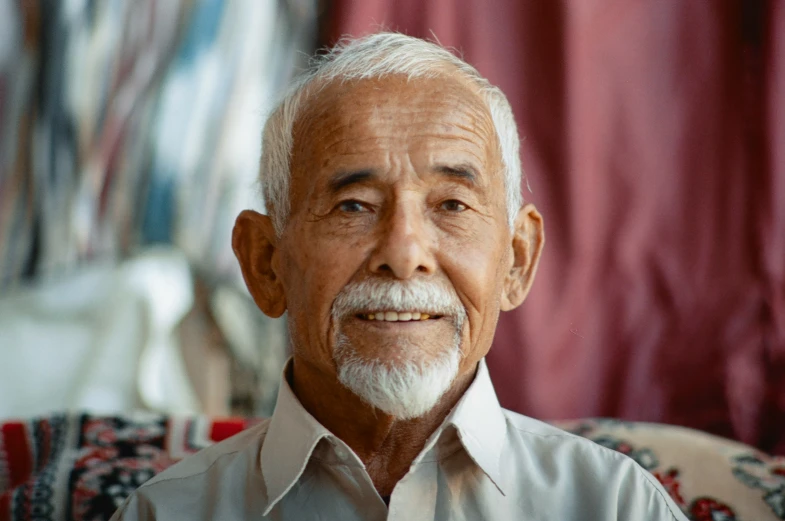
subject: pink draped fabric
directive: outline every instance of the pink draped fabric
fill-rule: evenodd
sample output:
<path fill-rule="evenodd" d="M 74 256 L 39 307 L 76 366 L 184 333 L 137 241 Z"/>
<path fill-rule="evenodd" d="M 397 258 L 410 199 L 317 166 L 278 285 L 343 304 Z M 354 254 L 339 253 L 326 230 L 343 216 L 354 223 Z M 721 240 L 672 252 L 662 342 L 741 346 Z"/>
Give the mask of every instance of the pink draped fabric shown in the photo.
<path fill-rule="evenodd" d="M 437 37 L 443 45 L 453 46 L 509 96 L 522 134 L 522 158 L 531 191 L 524 194 L 545 215 L 547 248 L 530 297 L 518 311 L 503 314 L 488 362 L 503 406 L 543 419 L 605 416 L 680 424 L 743 440 L 769 451 L 785 453 L 785 1 L 578 0 L 563 2 L 528 0 L 333 0 L 326 27 L 330 43 L 342 34 L 361 35 L 384 27 L 418 36 Z"/>

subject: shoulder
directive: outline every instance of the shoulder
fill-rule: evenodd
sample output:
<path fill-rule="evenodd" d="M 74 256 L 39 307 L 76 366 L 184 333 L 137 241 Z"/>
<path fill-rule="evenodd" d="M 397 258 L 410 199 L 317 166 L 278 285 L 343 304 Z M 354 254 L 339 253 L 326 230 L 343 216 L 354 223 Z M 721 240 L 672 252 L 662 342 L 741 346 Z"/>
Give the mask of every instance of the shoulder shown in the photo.
<path fill-rule="evenodd" d="M 138 488 L 119 509 L 113 519 L 206 519 L 206 512 L 222 511 L 227 503 L 247 504 L 244 492 L 250 484 L 258 491 L 258 499 L 266 499 L 266 489 L 261 472 L 260 453 L 270 420 L 263 420 L 260 424 L 187 457 L 154 477 Z"/>
<path fill-rule="evenodd" d="M 563 452 L 575 455 L 585 455 L 583 458 L 569 458 L 569 462 L 574 465 L 596 465 L 604 468 L 627 467 L 634 469 L 640 468 L 633 460 L 622 454 L 597 444 L 588 439 L 570 433 L 547 423 L 504 409 L 504 415 L 507 423 L 508 439 L 511 443 L 521 443 L 533 448 L 540 449 L 536 455 L 540 457 L 554 457 L 559 455 Z"/>
<path fill-rule="evenodd" d="M 638 467 L 634 461 L 620 453 L 599 445 L 587 439 L 570 433 L 549 424 L 508 410 L 504 410 L 507 427 L 507 442 L 513 446 L 514 452 L 522 454 L 535 464 L 551 464 L 572 472 L 580 470 L 590 470 L 594 473 L 614 473 L 622 469 L 637 472 Z"/>
<path fill-rule="evenodd" d="M 507 427 L 508 454 L 515 454 L 515 463 L 519 469 L 525 468 L 533 474 L 551 481 L 551 486 L 568 494 L 578 503 L 592 505 L 591 512 L 617 512 L 618 518 L 639 519 L 685 520 L 681 511 L 655 477 L 630 458 L 618 452 L 543 422 L 504 409 Z M 644 517 L 637 517 L 637 512 L 642 512 Z"/>
<path fill-rule="evenodd" d="M 154 477 L 143 485 L 140 489 L 148 488 L 164 482 L 186 480 L 203 474 L 225 470 L 227 466 L 222 462 L 255 454 L 257 458 L 269 426 L 269 419 L 265 419 L 259 424 L 185 458 Z"/>

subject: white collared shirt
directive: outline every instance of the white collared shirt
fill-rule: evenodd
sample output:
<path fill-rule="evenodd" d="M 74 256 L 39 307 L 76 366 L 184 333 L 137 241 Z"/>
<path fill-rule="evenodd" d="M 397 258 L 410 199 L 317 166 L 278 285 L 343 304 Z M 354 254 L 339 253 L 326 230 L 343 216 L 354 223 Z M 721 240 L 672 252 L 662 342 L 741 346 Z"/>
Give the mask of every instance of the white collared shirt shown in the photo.
<path fill-rule="evenodd" d="M 360 459 L 344 442 L 330 433 L 304 409 L 283 377 L 273 418 L 181 461 L 141 486 L 111 518 L 115 520 L 324 520 L 526 520 L 590 521 L 623 520 L 687 521 L 685 517 L 654 477 L 626 456 L 533 419 L 500 408 L 486 365 L 482 360 L 473 383 L 395 487 L 387 505 L 378 494 Z"/>

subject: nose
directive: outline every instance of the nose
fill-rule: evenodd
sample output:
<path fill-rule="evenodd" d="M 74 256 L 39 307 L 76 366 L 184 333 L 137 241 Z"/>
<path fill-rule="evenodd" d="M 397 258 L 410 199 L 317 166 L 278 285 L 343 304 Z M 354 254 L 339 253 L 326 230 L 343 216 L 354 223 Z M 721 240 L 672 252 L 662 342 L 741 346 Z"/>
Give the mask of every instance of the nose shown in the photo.
<path fill-rule="evenodd" d="M 398 279 L 407 280 L 418 273 L 423 274 L 433 274 L 435 270 L 435 259 L 432 253 L 432 246 L 427 231 L 423 211 L 413 204 L 397 204 L 389 216 L 380 223 L 381 228 L 379 242 L 371 257 L 369 267 L 372 273 L 380 275 L 391 275 Z"/>

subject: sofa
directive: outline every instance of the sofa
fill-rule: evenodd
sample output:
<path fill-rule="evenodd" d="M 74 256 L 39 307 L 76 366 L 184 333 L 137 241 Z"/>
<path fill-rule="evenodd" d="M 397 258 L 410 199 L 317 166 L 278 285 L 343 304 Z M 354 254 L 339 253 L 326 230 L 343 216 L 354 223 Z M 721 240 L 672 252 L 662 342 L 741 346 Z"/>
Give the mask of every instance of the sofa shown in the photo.
<path fill-rule="evenodd" d="M 258 423 L 258 419 L 177 416 L 147 413 L 134 413 L 125 415 L 55 414 L 22 421 L 0 422 L 0 520 L 107 520 L 125 498 L 144 482 L 182 458 Z M 785 519 L 785 458 L 768 456 L 749 446 L 682 427 L 604 419 L 553 422 L 563 429 L 629 456 L 658 479 L 690 519 L 698 521 L 760 521 Z"/>

